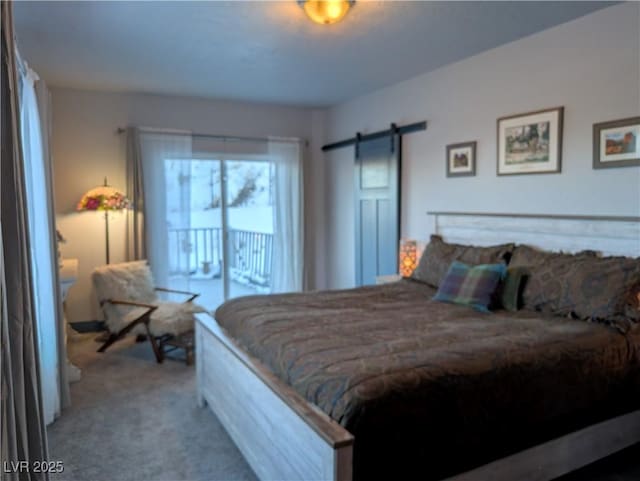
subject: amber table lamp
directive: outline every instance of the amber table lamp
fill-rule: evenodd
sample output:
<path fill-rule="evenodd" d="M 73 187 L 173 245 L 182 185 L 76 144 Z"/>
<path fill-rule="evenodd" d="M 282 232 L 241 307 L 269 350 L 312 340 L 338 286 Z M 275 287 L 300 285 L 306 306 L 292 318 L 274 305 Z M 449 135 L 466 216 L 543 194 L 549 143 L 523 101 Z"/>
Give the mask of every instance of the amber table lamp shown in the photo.
<path fill-rule="evenodd" d="M 399 264 L 399 271 L 402 277 L 410 277 L 417 266 L 417 257 L 418 252 L 416 240 L 403 239 L 400 241 Z"/>

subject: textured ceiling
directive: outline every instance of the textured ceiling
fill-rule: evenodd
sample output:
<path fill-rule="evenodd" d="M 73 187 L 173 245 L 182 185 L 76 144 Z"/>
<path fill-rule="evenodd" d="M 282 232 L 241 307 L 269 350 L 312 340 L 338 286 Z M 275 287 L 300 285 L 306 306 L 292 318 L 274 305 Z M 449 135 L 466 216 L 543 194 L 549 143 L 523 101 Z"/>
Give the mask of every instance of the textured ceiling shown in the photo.
<path fill-rule="evenodd" d="M 343 22 L 328 27 L 310 23 L 294 0 L 268 2 L 14 2 L 16 32 L 21 52 L 31 65 L 52 85 L 105 90 L 160 93 L 257 101 L 310 106 L 327 106 L 394 83 L 586 14 L 609 5 L 604 2 L 378 2 L 358 1 Z"/>

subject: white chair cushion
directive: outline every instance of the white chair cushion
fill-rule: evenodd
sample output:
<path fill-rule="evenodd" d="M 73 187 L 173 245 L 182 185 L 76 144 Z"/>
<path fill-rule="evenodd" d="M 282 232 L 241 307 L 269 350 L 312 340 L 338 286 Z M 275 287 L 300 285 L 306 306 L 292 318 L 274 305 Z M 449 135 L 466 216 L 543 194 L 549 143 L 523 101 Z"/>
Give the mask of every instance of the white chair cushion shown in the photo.
<path fill-rule="evenodd" d="M 158 336 L 166 334 L 179 335 L 194 328 L 194 313 L 205 311 L 202 307 L 190 302 L 184 303 L 162 301 L 158 299 L 154 286 L 153 276 L 146 261 L 136 261 L 117 264 L 112 264 L 96 268 L 93 273 L 92 278 L 99 302 L 110 299 L 138 302 L 159 306 L 152 314 L 149 326 L 153 335 Z M 116 333 L 148 310 L 142 307 L 116 305 L 106 302 L 103 307 L 109 332 Z M 132 334 L 146 334 L 145 326 L 141 324 L 132 330 Z"/>
<path fill-rule="evenodd" d="M 184 303 L 168 302 L 160 302 L 157 309 L 151 315 L 151 320 L 149 325 L 151 333 L 155 336 L 159 336 L 165 334 L 179 335 L 185 332 L 194 330 L 195 319 L 194 314 L 198 312 L 206 312 L 203 307 L 191 302 Z"/>
<path fill-rule="evenodd" d="M 113 264 L 102 266 L 95 269 L 92 275 L 92 279 L 99 303 L 100 302 L 110 299 L 134 301 L 153 305 L 158 300 L 151 271 L 146 261 L 135 261 L 125 263 Z M 105 303 L 103 309 L 107 326 L 111 332 L 117 332 L 122 324 L 122 319 L 137 308 L 129 306 L 117 305 Z"/>
<path fill-rule="evenodd" d="M 106 299 L 136 300 L 136 301 L 148 303 L 155 301 L 158 298 L 154 288 L 154 280 L 151 270 L 146 261 L 135 261 L 123 263 L 106 265 L 96 268 L 93 272 L 92 277 L 94 285 L 99 301 Z"/>
<path fill-rule="evenodd" d="M 167 334 L 179 335 L 194 329 L 195 319 L 194 314 L 198 312 L 207 312 L 203 307 L 191 302 L 183 303 L 160 301 L 153 303 L 159 307 L 151 313 L 149 326 L 151 333 L 155 336 L 159 336 Z M 147 308 L 139 307 L 131 309 L 127 314 L 120 318 L 120 320 L 114 327 L 115 331 L 111 332 L 117 332 L 136 319 L 147 312 Z M 147 334 L 143 324 L 139 324 L 130 332 L 133 334 Z"/>
<path fill-rule="evenodd" d="M 115 333 L 127 326 L 127 325 L 146 313 L 149 309 L 142 307 L 134 307 L 129 310 L 125 315 L 120 318 L 114 318 L 108 326 L 110 331 Z M 146 329 L 145 331 L 144 325 L 140 324 L 132 329 L 131 333 L 136 334 L 146 334 Z"/>

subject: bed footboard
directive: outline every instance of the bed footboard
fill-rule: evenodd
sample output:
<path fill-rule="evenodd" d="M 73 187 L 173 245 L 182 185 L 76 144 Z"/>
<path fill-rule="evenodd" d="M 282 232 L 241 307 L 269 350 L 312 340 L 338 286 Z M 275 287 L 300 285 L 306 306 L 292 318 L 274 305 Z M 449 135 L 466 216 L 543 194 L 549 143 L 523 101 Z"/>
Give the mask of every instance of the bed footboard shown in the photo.
<path fill-rule="evenodd" d="M 208 404 L 216 415 L 260 479 L 298 480 L 302 479 L 350 481 L 352 477 L 352 458 L 353 436 L 319 409 L 309 403 L 238 347 L 226 335 L 211 316 L 198 313 L 196 325 L 196 358 L 198 401 L 200 405 Z"/>

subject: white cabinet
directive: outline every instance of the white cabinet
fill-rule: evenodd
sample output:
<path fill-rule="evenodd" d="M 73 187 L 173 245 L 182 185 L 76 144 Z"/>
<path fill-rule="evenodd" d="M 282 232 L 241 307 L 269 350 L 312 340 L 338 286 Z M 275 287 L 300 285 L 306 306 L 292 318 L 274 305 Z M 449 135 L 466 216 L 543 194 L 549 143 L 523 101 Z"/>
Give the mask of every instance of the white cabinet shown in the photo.
<path fill-rule="evenodd" d="M 78 259 L 61 259 L 60 264 L 60 270 L 59 277 L 62 300 L 65 300 L 71 286 L 76 282 L 78 275 Z M 81 370 L 70 362 L 67 356 L 67 362 L 66 366 L 68 378 L 70 382 L 74 382 L 80 380 L 81 376 Z M 68 341 L 69 337 L 72 337 L 74 332 L 71 327 L 67 322 L 65 314 L 65 343 Z"/>

